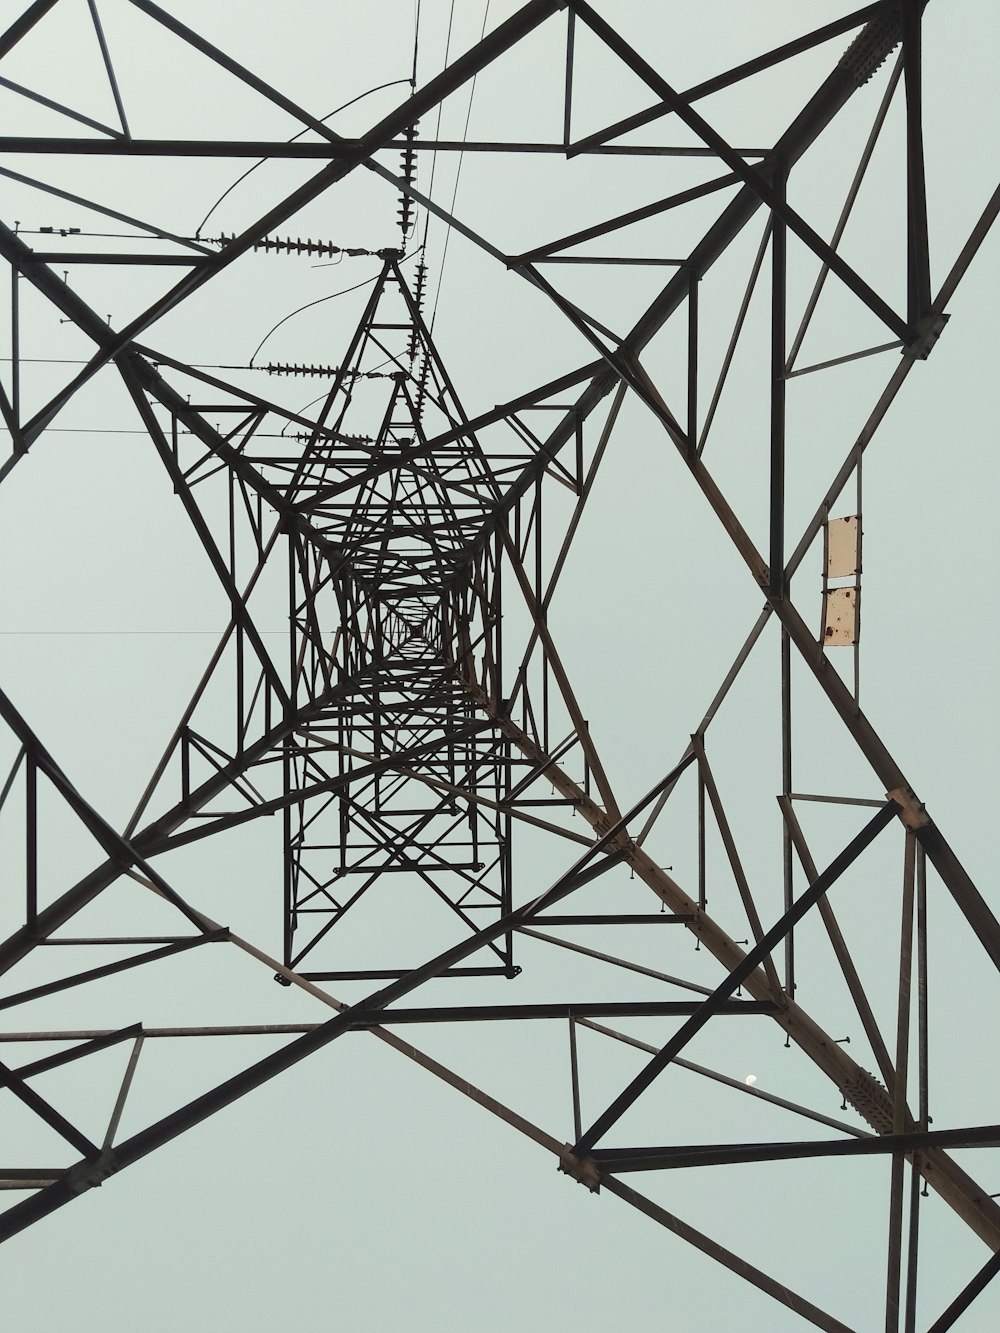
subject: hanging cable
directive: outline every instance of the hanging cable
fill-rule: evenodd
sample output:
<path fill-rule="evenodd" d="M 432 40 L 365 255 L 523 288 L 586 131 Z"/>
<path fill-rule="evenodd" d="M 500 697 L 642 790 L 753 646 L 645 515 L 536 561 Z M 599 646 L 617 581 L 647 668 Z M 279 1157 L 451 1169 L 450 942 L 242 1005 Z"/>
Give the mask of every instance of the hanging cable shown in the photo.
<path fill-rule="evenodd" d="M 401 151 L 401 175 L 403 184 L 398 213 L 403 246 L 410 236 L 415 224 L 415 204 L 409 190 L 414 185 L 416 178 L 416 152 L 414 142 L 419 133 L 418 122 L 416 121 L 404 129 L 405 144 Z M 410 84 L 411 93 L 415 93 L 417 84 L 417 65 L 419 44 L 420 0 L 416 0 L 414 23 L 413 59 Z"/>
<path fill-rule="evenodd" d="M 323 393 L 304 404 L 297 410 L 297 415 L 301 416 L 317 403 L 324 400 L 328 395 Z M 293 422 L 287 422 L 277 438 L 304 438 L 301 433 L 289 434 L 288 428 Z M 378 371 L 394 359 L 390 357 L 376 366 L 373 370 Z M 364 441 L 366 437 L 353 436 L 354 441 Z"/>
<path fill-rule="evenodd" d="M 252 369 L 255 358 L 263 346 L 276 330 L 296 315 L 314 306 L 365 287 L 377 281 L 379 273 L 370 278 L 347 288 L 309 302 L 292 311 L 276 323 L 265 335 L 249 359 L 248 368 Z"/>
<path fill-rule="evenodd" d="M 314 306 L 358 290 L 373 283 L 378 280 L 380 274 L 375 274 L 370 278 L 346 288 L 306 303 L 292 311 L 276 323 L 265 335 L 251 356 L 246 369 L 254 369 L 254 361 L 264 344 L 278 328 L 300 313 Z M 399 264 L 407 262 L 418 251 L 414 250 L 400 258 Z"/>
<path fill-rule="evenodd" d="M 413 60 L 411 78 L 411 90 L 415 92 L 417 85 L 418 56 L 420 29 L 421 13 L 421 0 L 415 0 L 414 27 Z"/>
<path fill-rule="evenodd" d="M 448 23 L 443 67 L 447 68 L 449 59 L 455 8 L 455 0 L 451 0 Z M 433 189 L 437 163 L 438 153 L 436 149 L 432 152 L 430 175 L 427 193 L 428 198 L 433 198 Z M 435 141 L 440 140 L 440 135 L 443 105 L 443 100 L 438 102 L 434 134 Z M 426 247 L 428 227 L 430 218 L 429 213 L 425 217 L 423 241 L 423 246 Z"/>
<path fill-rule="evenodd" d="M 228 195 L 251 174 L 271 159 L 262 157 L 236 179 L 215 202 L 196 229 L 195 237 L 199 238 L 202 229 L 215 211 Z M 324 123 L 364 98 L 387 88 L 412 81 L 407 79 L 398 79 L 368 89 L 319 119 Z M 289 143 L 295 142 L 309 132 L 312 126 L 307 126 L 285 141 Z"/>
<path fill-rule="evenodd" d="M 446 232 L 439 270 L 434 302 L 428 332 L 433 333 L 441 290 L 451 231 L 450 226 Z M 474 75 L 471 84 L 462 139 L 463 144 L 467 141 L 473 103 L 478 75 Z M 454 185 L 449 213 L 454 214 L 464 158 L 464 147 L 459 153 Z M 491 0 L 486 0 L 480 37 L 480 41 L 484 40 Z"/>

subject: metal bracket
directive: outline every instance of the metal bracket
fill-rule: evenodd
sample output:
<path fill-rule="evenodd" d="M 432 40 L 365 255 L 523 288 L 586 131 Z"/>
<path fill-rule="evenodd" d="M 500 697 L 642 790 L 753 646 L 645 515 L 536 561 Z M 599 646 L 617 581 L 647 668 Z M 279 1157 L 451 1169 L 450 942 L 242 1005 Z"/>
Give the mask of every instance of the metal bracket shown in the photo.
<path fill-rule="evenodd" d="M 588 1157 L 582 1159 L 575 1156 L 570 1144 L 564 1144 L 559 1156 L 559 1171 L 571 1176 L 593 1193 L 600 1193 L 601 1174 L 596 1162 L 592 1158 Z"/>
<path fill-rule="evenodd" d="M 98 1158 L 78 1163 L 67 1171 L 64 1182 L 73 1194 L 79 1195 L 92 1188 L 100 1187 L 107 1178 L 117 1170 L 112 1154 L 106 1150 Z"/>
<path fill-rule="evenodd" d="M 950 317 L 948 314 L 941 313 L 928 315 L 918 323 L 914 340 L 902 349 L 902 355 L 907 358 L 924 360 L 928 358 L 939 337 Z"/>
<path fill-rule="evenodd" d="M 912 831 L 916 831 L 928 825 L 930 820 L 923 803 L 918 800 L 910 788 L 898 788 L 886 793 L 887 797 L 896 802 L 900 809 L 900 817 L 906 828 Z"/>

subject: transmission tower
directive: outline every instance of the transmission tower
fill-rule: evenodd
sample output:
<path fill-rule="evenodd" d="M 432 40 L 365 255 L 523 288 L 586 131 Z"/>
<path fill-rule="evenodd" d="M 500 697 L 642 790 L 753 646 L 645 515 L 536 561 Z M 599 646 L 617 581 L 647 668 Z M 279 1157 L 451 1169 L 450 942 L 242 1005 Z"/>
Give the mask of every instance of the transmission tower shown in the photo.
<path fill-rule="evenodd" d="M 885 608 L 886 487 L 869 466 L 908 378 L 933 377 L 953 300 L 1000 209 L 1000 190 L 959 220 L 941 213 L 924 147 L 948 87 L 923 72 L 956 20 L 944 4 L 880 0 L 803 31 L 746 23 L 737 57 L 686 9 L 541 0 L 483 15 L 463 46 L 460 15 L 407 15 L 407 79 L 338 13 L 361 83 L 330 112 L 322 89 L 244 62 L 243 46 L 153 0 L 34 0 L 0 34 L 0 86 L 16 114 L 0 137 L 7 344 L 0 379 L 9 546 L 24 562 L 10 606 L 49 634 L 70 602 L 43 602 L 102 562 L 112 616 L 141 598 L 150 635 L 139 671 L 116 634 L 107 680 L 80 642 L 42 644 L 90 672 L 102 743 L 77 754 L 94 721 L 13 675 L 0 682 L 2 908 L 0 1240 L 13 1238 L 346 1034 L 365 1033 L 541 1147 L 570 1181 L 626 1202 L 664 1230 L 665 1253 L 685 1242 L 758 1289 L 795 1328 L 987 1328 L 1000 1261 L 997 1088 L 942 1037 L 939 1003 L 995 1006 L 1000 930 L 992 909 L 920 796 L 928 775 L 902 770 L 866 707 L 860 592 L 874 563 L 872 607 Z M 148 544 L 121 546 L 110 518 L 66 550 L 45 516 L 66 470 L 91 477 L 105 515 L 147 510 Z M 869 1271 L 818 1275 L 800 1257 L 848 1245 L 861 1227 Z M 858 1185 L 863 1217 L 819 1202 L 835 1171 Z M 658 637 L 612 642 L 604 623 L 629 613 L 659 623 Z M 647 673 L 643 734 L 621 739 L 638 665 Z M 156 632 L 222 614 L 217 641 Z M 876 667 L 918 700 L 919 664 Z M 697 1224 L 673 1210 L 705 1181 Z M 918 467 L 896 479 L 896 506 L 922 481 Z M 753 1064 L 777 1049 L 781 1076 L 757 1077 Z M 725 540 L 719 563 L 701 553 L 708 532 Z M 295 35 L 308 69 L 313 27 Z"/>

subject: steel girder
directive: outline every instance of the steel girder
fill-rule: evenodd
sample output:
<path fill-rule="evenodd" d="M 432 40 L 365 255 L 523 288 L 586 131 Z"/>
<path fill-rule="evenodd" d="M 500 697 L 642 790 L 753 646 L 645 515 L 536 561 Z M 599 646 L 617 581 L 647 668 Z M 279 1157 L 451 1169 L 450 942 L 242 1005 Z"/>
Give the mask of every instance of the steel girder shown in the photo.
<path fill-rule="evenodd" d="M 922 119 L 922 3 L 884 0 L 794 39 L 682 93 L 590 4 L 530 2 L 360 135 L 345 136 L 149 0 L 128 3 L 318 140 L 134 137 L 96 8 L 91 8 L 121 126 L 108 127 L 8 79 L 3 86 L 94 133 L 0 137 L 7 160 L 259 158 L 269 162 L 321 160 L 322 167 L 228 237 L 185 236 L 170 216 L 145 224 L 130 212 L 4 166 L 6 180 L 127 226 L 146 249 L 77 243 L 73 227 L 58 250 L 29 245 L 12 216 L 0 225 L 0 249 L 11 270 L 11 368 L 0 401 L 11 445 L 6 479 L 98 378 L 112 376 L 163 467 L 223 592 L 230 621 L 128 823 L 115 825 L 85 800 L 44 742 L 45 718 L 28 719 L 5 693 L 0 700 L 13 758 L 0 801 L 25 819 L 21 915 L 0 949 L 9 1010 L 189 954 L 205 943 L 231 945 L 272 969 L 276 979 L 337 1012 L 321 1023 L 38 1028 L 4 1033 L 0 1042 L 44 1042 L 53 1052 L 25 1066 L 0 1065 L 0 1081 L 79 1158 L 44 1170 L 10 1165 L 0 1183 L 28 1196 L 0 1215 L 0 1239 L 13 1235 L 345 1033 L 366 1029 L 548 1148 L 568 1175 L 625 1199 L 823 1329 L 847 1325 L 618 1180 L 619 1172 L 846 1155 L 890 1154 L 885 1326 L 917 1327 L 921 1180 L 993 1251 L 1000 1249 L 1000 1209 L 947 1150 L 997 1146 L 1000 1127 L 979 1122 L 930 1130 L 926 1017 L 928 874 L 935 875 L 970 929 L 969 945 L 1000 969 L 1000 928 L 990 907 L 859 705 L 860 479 L 863 454 L 915 363 L 930 355 L 954 294 L 1000 207 L 993 195 L 936 295 L 931 280 Z M 640 798 L 625 802 L 573 686 L 549 610 L 625 403 L 640 403 L 708 502 L 766 606 L 678 762 Z M 606 1147 L 603 1140 L 671 1068 L 696 1068 L 681 1053 L 714 1018 L 764 1015 L 834 1085 L 853 1121 L 745 1086 L 750 1096 L 836 1129 L 837 1139 Z M 589 360 L 470 415 L 424 309 L 427 264 L 407 272 L 414 209 L 550 303 Z M 379 261 L 338 363 L 253 364 L 192 365 L 155 328 L 188 307 L 204 312 L 232 266 L 279 254 L 364 256 Z M 585 166 L 619 156 L 643 167 L 693 156 L 723 173 L 515 254 L 441 202 L 421 180 L 420 161 L 454 152 L 478 158 L 542 155 Z M 569 1022 L 574 1135 L 566 1144 L 392 1034 L 394 1023 L 558 1019 Z M 707 749 L 709 727 L 770 625 L 780 636 L 780 902 L 751 883 L 744 842 Z M 787 542 L 788 392 L 793 376 L 897 350 L 901 359 L 793 547 Z M 416 138 L 416 123 L 557 21 L 566 25 L 563 141 Z M 267 951 L 213 920 L 159 863 L 272 815 L 283 825 L 282 938 Z M 813 679 L 881 790 L 839 804 L 878 807 L 820 869 L 793 785 L 792 679 L 799 666 Z M 464 987 L 519 975 L 518 941 L 532 940 L 701 997 L 600 1003 L 562 995 L 546 1003 L 396 1006 L 399 999 L 444 976 Z M 768 269 L 763 520 L 755 526 L 706 445 L 765 262 Z M 262 1059 L 125 1136 L 119 1133 L 144 1040 L 266 1032 L 293 1038 Z M 894 96 L 904 104 L 906 310 L 896 309 L 839 245 Z M 831 903 L 838 880 L 863 872 L 866 851 L 894 830 L 903 855 L 895 987 L 872 995 Z M 851 44 L 767 147 L 737 149 L 698 104 L 850 34 Z M 882 98 L 832 239 L 795 195 L 796 170 L 873 78 Z M 277 230 L 338 191 L 360 169 L 401 197 L 402 242 L 370 249 L 277 236 Z M 131 1051 L 104 1141 L 98 1146 L 29 1081 L 119 1044 Z M 797 998 L 796 930 L 820 921 L 877 1074 L 866 1070 Z M 710 341 L 700 290 L 758 218 L 766 220 L 708 411 L 700 399 Z M 587 98 L 574 69 L 584 37 L 652 95 L 654 105 L 574 139 L 572 110 Z M 893 339 L 802 369 L 795 360 L 827 280 Z M 26 406 L 27 338 L 35 333 L 22 288 L 90 343 L 82 369 Z M 69 940 L 59 933 L 128 876 L 183 918 L 195 934 L 147 935 L 125 918 L 109 934 Z M 587 1127 L 581 1111 L 577 1039 L 583 1027 L 649 1052 L 650 1059 Z M 39 883 L 40 788 L 101 847 L 100 864 L 54 890 Z M 99 272 L 188 269 L 114 328 L 58 269 L 79 264 Z M 708 985 L 605 950 L 618 925 L 694 938 L 718 968 Z M 645 849 L 685 781 L 696 785 L 694 883 L 687 886 Z M 824 629 L 839 593 L 853 666 L 845 672 L 791 595 L 792 579 L 824 544 Z M 576 843 L 578 858 L 542 893 L 514 872 L 513 848 L 520 829 Z M 645 251 L 647 222 L 720 195 L 725 199 L 678 259 Z M 634 303 L 626 333 L 611 333 L 606 282 L 637 266 L 671 275 Z M 842 567 L 831 560 L 830 511 L 856 482 L 858 555 Z M 46 943 L 72 943 L 91 965 L 28 986 L 17 979 Z M 738 893 L 732 926 L 707 913 L 710 843 L 717 841 Z M 263 374 L 318 378 L 322 395 L 298 411 L 264 390 Z M 674 1016 L 685 1020 L 655 1046 L 592 1020 Z M 623 910 L 611 873 L 626 865 L 670 913 Z M 790 281 L 807 255 L 820 274 L 789 350 Z M 0 58 L 16 57 L 19 46 L 60 5 L 36 2 L 0 38 Z M 931 1326 L 946 1329 L 988 1287 L 992 1259 Z M 596 267 L 592 298 L 548 277 L 561 261 Z M 660 375 L 659 339 L 683 322 L 680 374 Z M 288 620 L 285 660 L 269 648 L 264 620 L 280 603 Z M 325 982 L 386 984 L 345 1004 L 327 993 Z M 602 928 L 601 951 L 538 929 Z M 578 248 L 612 238 L 641 253 L 594 256 Z M 284 556 L 279 603 L 260 593 Z M 627 138 L 663 120 L 665 139 Z M 403 152 L 402 174 L 387 166 L 386 150 Z M 448 925 L 430 929 L 426 899 Z M 95 963 L 112 943 L 127 955 Z"/>

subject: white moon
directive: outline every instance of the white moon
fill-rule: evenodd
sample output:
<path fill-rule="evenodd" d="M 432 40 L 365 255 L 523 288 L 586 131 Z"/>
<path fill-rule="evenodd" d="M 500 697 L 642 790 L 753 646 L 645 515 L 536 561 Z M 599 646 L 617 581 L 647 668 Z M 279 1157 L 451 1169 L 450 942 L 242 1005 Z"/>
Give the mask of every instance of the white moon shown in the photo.
<path fill-rule="evenodd" d="M 756 1084 L 757 1080 L 757 1076 L 754 1074 L 750 1074 L 745 1078 L 745 1083 L 750 1086 Z"/>

